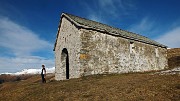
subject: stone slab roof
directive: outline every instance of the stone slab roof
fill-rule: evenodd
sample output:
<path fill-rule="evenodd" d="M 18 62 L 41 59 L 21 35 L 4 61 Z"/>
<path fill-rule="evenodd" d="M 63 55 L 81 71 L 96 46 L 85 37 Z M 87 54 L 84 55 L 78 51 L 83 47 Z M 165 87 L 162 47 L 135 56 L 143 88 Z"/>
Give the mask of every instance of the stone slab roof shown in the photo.
<path fill-rule="evenodd" d="M 159 47 L 166 48 L 168 47 L 164 45 L 159 43 L 144 36 L 142 36 L 138 34 L 124 30 L 117 28 L 112 27 L 108 25 L 104 24 L 94 21 L 83 18 L 69 14 L 65 13 L 64 13 L 60 16 L 62 17 L 60 18 L 65 17 L 72 22 L 78 27 L 82 27 L 88 29 L 90 29 L 98 31 L 104 32 L 111 35 L 118 37 L 122 37 L 130 40 L 131 41 L 137 41 L 152 45 L 158 46 Z"/>

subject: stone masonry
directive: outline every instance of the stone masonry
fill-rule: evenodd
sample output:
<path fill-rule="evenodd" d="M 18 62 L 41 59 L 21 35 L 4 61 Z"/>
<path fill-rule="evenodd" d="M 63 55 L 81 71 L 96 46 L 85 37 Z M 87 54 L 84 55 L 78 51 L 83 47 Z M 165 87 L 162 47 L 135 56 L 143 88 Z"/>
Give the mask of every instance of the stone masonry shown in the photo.
<path fill-rule="evenodd" d="M 61 19 L 58 30 L 57 37 L 54 49 L 55 53 L 55 80 L 63 80 L 73 78 L 78 78 L 82 76 L 97 74 L 119 73 L 136 72 L 141 72 L 145 71 L 158 70 L 162 69 L 167 68 L 167 47 L 154 41 L 140 35 L 119 29 L 111 27 L 107 25 L 96 22 L 65 13 L 61 14 Z"/>

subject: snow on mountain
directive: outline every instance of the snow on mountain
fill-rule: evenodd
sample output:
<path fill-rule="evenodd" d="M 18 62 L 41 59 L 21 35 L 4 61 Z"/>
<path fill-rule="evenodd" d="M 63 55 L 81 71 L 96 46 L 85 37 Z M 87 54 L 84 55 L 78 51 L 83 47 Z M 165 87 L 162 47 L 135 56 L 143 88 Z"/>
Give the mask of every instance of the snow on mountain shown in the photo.
<path fill-rule="evenodd" d="M 0 74 L 5 74 L 16 75 L 29 74 L 40 74 L 42 69 L 25 69 L 19 72 L 13 73 L 2 73 Z M 55 67 L 51 67 L 53 68 L 46 68 L 46 73 L 54 73 L 55 71 Z"/>

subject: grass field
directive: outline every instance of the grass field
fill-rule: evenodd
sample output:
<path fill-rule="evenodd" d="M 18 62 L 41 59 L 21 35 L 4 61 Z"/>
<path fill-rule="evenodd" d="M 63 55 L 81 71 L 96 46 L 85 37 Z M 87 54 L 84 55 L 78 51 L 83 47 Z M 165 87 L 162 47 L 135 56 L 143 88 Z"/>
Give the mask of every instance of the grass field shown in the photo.
<path fill-rule="evenodd" d="M 180 99 L 180 75 L 160 75 L 156 74 L 152 75 L 152 73 L 132 73 L 128 74 L 119 74 L 101 75 L 97 75 L 79 78 L 77 79 L 73 79 L 62 81 L 55 81 L 53 75 L 50 75 L 46 77 L 47 79 L 47 83 L 42 85 L 41 81 L 41 77 L 39 75 L 35 75 L 31 77 L 26 80 L 24 80 L 13 82 L 7 82 L 0 84 L 0 101 L 179 101 Z"/>

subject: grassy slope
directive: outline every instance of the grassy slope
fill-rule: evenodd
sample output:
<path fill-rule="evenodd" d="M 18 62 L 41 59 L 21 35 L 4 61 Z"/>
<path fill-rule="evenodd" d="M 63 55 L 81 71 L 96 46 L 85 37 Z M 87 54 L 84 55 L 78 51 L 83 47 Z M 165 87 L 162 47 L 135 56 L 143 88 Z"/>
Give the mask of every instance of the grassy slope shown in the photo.
<path fill-rule="evenodd" d="M 83 100 L 88 101 L 97 100 L 130 101 L 130 100 L 134 101 L 147 100 L 147 101 L 152 100 L 160 101 L 161 100 L 168 101 L 172 100 L 177 101 L 180 99 L 180 79 L 179 75 L 154 75 L 137 73 L 135 74 L 125 74 L 103 75 L 98 75 L 85 77 L 77 79 L 74 79 L 62 81 L 54 81 L 52 77 L 53 76 L 48 76 L 48 81 L 45 85 L 40 82 L 40 76 L 35 76 L 23 81 L 13 82 L 8 82 L 1 84 L 0 85 L 0 101 L 7 101 L 11 100 L 16 101 L 38 101 L 42 100 L 51 101 L 57 101 L 66 100 L 75 101 L 73 100 L 79 101 Z"/>
<path fill-rule="evenodd" d="M 169 68 L 171 68 L 180 67 L 180 48 L 175 48 L 171 49 L 168 49 L 168 53 L 167 51 L 168 55 L 168 62 Z"/>
<path fill-rule="evenodd" d="M 130 101 L 137 101 L 144 100 L 151 101 L 149 100 L 164 101 L 180 101 L 180 75 L 152 75 L 145 73 L 146 74 L 139 73 L 134 74 L 122 74 L 106 75 L 108 76 L 102 75 L 98 75 L 85 77 L 81 78 L 62 81 L 54 81 L 52 76 L 47 77 L 48 81 L 45 85 L 41 83 L 41 77 L 36 75 L 28 79 L 23 81 L 11 82 L 7 82 L 0 85 L 0 101 L 37 101 L 41 100 L 52 101 L 69 100 L 72 101 L 76 100 L 79 101 L 83 100 L 88 101 L 97 100 Z M 180 48 L 178 49 L 172 49 L 168 50 L 168 63 L 171 69 L 175 67 L 180 66 Z M 4 78 L 11 81 L 17 78 L 16 77 L 6 76 L 2 78 Z M 27 78 L 23 77 L 19 79 Z"/>

